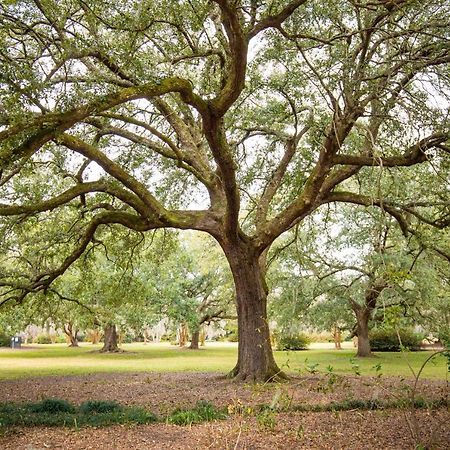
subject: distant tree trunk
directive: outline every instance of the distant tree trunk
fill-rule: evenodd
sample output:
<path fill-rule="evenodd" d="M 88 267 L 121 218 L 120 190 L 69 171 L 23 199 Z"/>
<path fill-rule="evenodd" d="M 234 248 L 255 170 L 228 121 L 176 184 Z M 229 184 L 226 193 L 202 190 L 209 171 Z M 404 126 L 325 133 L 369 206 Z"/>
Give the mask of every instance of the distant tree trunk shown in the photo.
<path fill-rule="evenodd" d="M 206 336 L 205 335 L 205 330 L 203 326 L 201 329 L 199 338 L 200 342 L 200 346 L 205 346 L 205 340 Z"/>
<path fill-rule="evenodd" d="M 98 329 L 93 329 L 89 331 L 89 339 L 93 345 L 98 344 L 100 341 L 102 336 L 101 335 L 101 331 Z"/>
<path fill-rule="evenodd" d="M 185 347 L 188 339 L 188 335 L 187 324 L 184 322 L 183 322 L 180 327 L 179 332 L 179 346 L 181 347 Z"/>
<path fill-rule="evenodd" d="M 79 330 L 77 328 L 73 326 L 73 324 L 69 322 L 69 323 L 65 324 L 63 328 L 64 333 L 65 333 L 69 340 L 69 347 L 78 347 L 78 332 Z"/>
<path fill-rule="evenodd" d="M 146 345 L 148 341 L 148 334 L 147 334 L 148 332 L 146 328 L 143 331 L 144 346 L 145 345 Z"/>
<path fill-rule="evenodd" d="M 191 343 L 189 348 L 193 350 L 198 350 L 199 348 L 199 346 L 200 330 L 198 329 L 192 332 L 192 334 Z"/>
<path fill-rule="evenodd" d="M 337 326 L 335 326 L 333 330 L 333 335 L 334 339 L 335 349 L 341 350 L 339 349 L 343 348 L 341 346 L 341 329 Z"/>
<path fill-rule="evenodd" d="M 104 344 L 100 352 L 119 352 L 120 350 L 118 346 L 118 336 L 115 324 L 109 324 L 105 326 L 104 331 Z"/>

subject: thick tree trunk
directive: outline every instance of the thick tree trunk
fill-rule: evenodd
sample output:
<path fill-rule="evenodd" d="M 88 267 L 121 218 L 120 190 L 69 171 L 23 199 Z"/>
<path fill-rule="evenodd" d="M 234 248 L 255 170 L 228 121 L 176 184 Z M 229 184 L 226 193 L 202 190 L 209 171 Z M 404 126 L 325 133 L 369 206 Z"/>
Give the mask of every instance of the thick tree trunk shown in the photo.
<path fill-rule="evenodd" d="M 369 321 L 373 312 L 377 305 L 377 301 L 380 295 L 387 286 L 387 284 L 382 277 L 378 279 L 371 279 L 369 284 L 365 290 L 364 305 L 359 304 L 352 300 L 351 302 L 351 306 L 355 314 L 357 322 L 356 333 L 358 339 L 357 348 L 357 357 L 367 357 L 372 355 L 369 338 Z"/>
<path fill-rule="evenodd" d="M 109 324 L 105 326 L 104 331 L 104 344 L 100 352 L 119 352 L 120 350 L 118 346 L 118 337 L 116 327 L 114 324 Z"/>
<path fill-rule="evenodd" d="M 355 312 L 357 320 L 357 328 L 356 332 L 358 340 L 357 343 L 357 357 L 366 357 L 371 356 L 371 350 L 369 338 L 369 325 L 370 311 L 363 307 L 359 308 Z"/>
<path fill-rule="evenodd" d="M 191 342 L 189 348 L 190 349 L 194 350 L 198 350 L 199 348 L 199 346 L 200 330 L 198 329 L 194 331 L 193 330 L 192 335 Z"/>
<path fill-rule="evenodd" d="M 230 372 L 230 376 L 240 380 L 253 381 L 264 381 L 282 379 L 286 378 L 285 374 L 280 370 L 275 362 L 271 346 L 269 328 L 267 318 L 267 288 L 257 255 L 243 245 L 224 248 L 234 278 L 236 293 L 236 304 L 238 320 L 238 360 L 234 369 Z"/>
<path fill-rule="evenodd" d="M 69 347 L 78 347 L 78 330 L 75 326 L 75 329 L 72 324 L 68 323 L 69 324 L 64 325 L 63 329 L 69 341 Z"/>

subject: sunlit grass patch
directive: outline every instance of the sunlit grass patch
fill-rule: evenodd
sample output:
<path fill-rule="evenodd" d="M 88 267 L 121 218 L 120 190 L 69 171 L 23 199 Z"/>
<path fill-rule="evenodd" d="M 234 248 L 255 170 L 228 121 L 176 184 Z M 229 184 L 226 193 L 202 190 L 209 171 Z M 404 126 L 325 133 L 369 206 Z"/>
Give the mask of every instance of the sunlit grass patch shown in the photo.
<path fill-rule="evenodd" d="M 0 349 L 0 379 L 10 379 L 54 375 L 86 375 L 95 373 L 144 372 L 213 372 L 225 374 L 234 367 L 237 357 L 237 343 L 221 343 L 213 342 L 197 351 L 181 349 L 168 343 L 151 344 L 145 345 L 141 343 L 125 344 L 121 347 L 126 351 L 122 353 L 107 354 L 97 353 L 101 345 L 84 344 L 78 348 L 69 348 L 63 344 L 33 346 L 23 350 Z M 355 369 L 363 376 L 398 376 L 408 378 L 414 377 L 408 364 L 417 372 L 431 352 L 379 353 L 369 358 L 355 358 L 355 350 L 314 349 L 297 352 L 275 351 L 275 357 L 280 367 L 289 374 L 303 374 L 308 372 L 308 367 L 315 367 L 316 372 L 323 373 L 330 365 L 337 374 L 355 374 Z M 438 356 L 427 365 L 420 378 L 446 379 L 447 373 L 445 356 Z"/>

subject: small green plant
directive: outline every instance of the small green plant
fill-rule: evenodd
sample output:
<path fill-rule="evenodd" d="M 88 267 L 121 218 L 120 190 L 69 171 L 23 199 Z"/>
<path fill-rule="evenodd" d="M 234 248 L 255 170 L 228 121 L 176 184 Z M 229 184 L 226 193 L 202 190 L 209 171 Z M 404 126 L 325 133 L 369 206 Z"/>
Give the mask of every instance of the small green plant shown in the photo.
<path fill-rule="evenodd" d="M 350 362 L 353 373 L 357 376 L 361 376 L 360 366 L 359 365 L 354 358 L 350 358 Z"/>
<path fill-rule="evenodd" d="M 376 376 L 378 379 L 382 377 L 382 366 L 379 362 L 378 364 L 376 364 L 372 367 L 375 371 L 376 372 Z"/>
<path fill-rule="evenodd" d="M 259 428 L 262 430 L 270 431 L 274 431 L 276 427 L 276 416 L 275 411 L 269 408 L 264 408 L 266 409 L 261 410 L 256 416 L 257 423 Z"/>
<path fill-rule="evenodd" d="M 323 382 L 319 383 L 316 391 L 326 393 L 330 392 L 334 392 L 337 387 L 343 383 L 343 378 L 335 373 L 333 366 L 329 365 L 326 368 L 325 377 Z"/>
<path fill-rule="evenodd" d="M 279 336 L 277 342 L 277 350 L 286 351 L 295 351 L 304 350 L 308 348 L 308 346 L 311 342 L 310 338 L 304 333 L 300 333 L 296 335 L 287 335 Z"/>
<path fill-rule="evenodd" d="M 312 374 L 316 374 L 319 372 L 318 368 L 320 364 L 318 363 L 309 363 L 308 358 L 306 358 L 305 361 L 305 370 L 308 372 Z"/>

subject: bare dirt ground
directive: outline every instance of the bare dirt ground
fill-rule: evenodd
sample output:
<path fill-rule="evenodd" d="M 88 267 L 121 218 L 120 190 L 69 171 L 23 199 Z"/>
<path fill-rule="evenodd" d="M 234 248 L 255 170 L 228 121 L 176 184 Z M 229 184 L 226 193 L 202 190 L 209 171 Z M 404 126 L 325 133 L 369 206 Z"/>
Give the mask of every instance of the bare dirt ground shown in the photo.
<path fill-rule="evenodd" d="M 274 414 L 270 428 L 252 415 L 232 414 L 228 420 L 185 427 L 163 424 L 139 426 L 114 426 L 100 429 L 88 428 L 77 430 L 62 428 L 15 428 L 0 438 L 0 449 L 17 449 L 32 450 L 53 448 L 70 449 L 240 449 L 413 449 L 416 443 L 408 423 L 422 434 L 422 441 L 433 440 L 435 449 L 450 449 L 450 412 L 444 409 L 407 411 L 396 409 L 375 411 L 357 411 L 308 413 L 291 411 Z M 198 400 L 207 400 L 217 406 L 224 406 L 236 411 L 240 405 L 251 406 L 270 403 L 277 397 L 279 406 L 291 406 L 301 404 L 323 404 L 351 399 L 376 399 L 391 400 L 406 396 L 408 391 L 406 383 L 394 378 L 340 377 L 330 385 L 328 377 L 315 375 L 293 379 L 289 384 L 249 385 L 234 383 L 215 374 L 192 373 L 140 374 L 98 374 L 87 376 L 43 377 L 0 382 L 0 401 L 33 401 L 51 397 L 62 398 L 78 404 L 86 400 L 116 400 L 125 405 L 139 405 L 159 414 L 165 414 L 179 407 L 193 407 Z M 439 399 L 449 394 L 446 382 L 420 380 L 417 394 L 428 399 Z"/>

